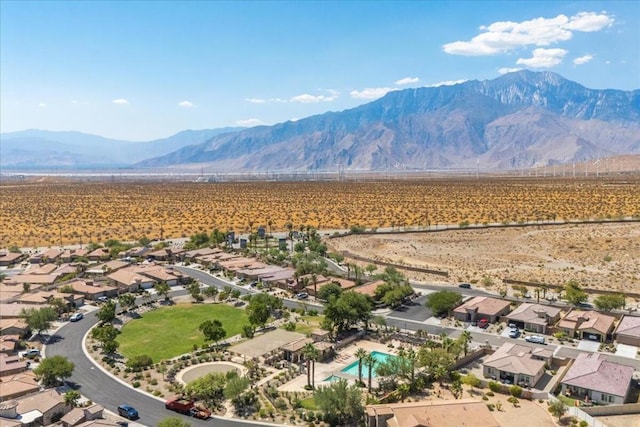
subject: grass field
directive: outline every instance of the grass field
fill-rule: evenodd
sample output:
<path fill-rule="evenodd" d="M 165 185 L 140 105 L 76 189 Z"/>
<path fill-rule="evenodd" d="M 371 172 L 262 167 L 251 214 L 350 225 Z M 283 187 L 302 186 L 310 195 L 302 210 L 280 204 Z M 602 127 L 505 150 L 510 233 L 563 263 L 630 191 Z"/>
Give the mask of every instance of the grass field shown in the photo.
<path fill-rule="evenodd" d="M 205 342 L 203 335 L 198 328 L 201 323 L 207 320 L 217 319 L 221 321 L 229 337 L 240 333 L 243 325 L 248 324 L 245 311 L 221 304 L 181 304 L 176 306 L 163 308 L 145 313 L 142 318 L 131 321 L 124 326 L 117 340 L 120 344 L 120 352 L 128 358 L 139 355 L 146 354 L 155 362 L 174 357 L 192 351 L 194 343 L 200 346 Z"/>

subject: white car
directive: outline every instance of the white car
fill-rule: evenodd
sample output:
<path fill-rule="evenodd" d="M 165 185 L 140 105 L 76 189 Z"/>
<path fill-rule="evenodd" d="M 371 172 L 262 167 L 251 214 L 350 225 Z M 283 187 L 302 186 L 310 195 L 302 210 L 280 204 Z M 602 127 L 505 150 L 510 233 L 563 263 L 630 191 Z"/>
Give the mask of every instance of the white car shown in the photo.
<path fill-rule="evenodd" d="M 72 322 L 76 322 L 84 318 L 83 313 L 79 312 L 77 312 L 70 316 L 69 320 Z"/>
<path fill-rule="evenodd" d="M 525 337 L 525 341 L 533 343 L 544 344 L 545 344 L 545 338 L 541 336 L 532 335 L 530 336 Z"/>

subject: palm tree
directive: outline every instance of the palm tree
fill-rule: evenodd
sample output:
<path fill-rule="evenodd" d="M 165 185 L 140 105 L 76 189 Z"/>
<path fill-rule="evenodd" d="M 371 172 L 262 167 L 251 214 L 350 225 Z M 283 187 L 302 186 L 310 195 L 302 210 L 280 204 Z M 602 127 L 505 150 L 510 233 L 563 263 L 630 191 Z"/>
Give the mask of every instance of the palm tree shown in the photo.
<path fill-rule="evenodd" d="M 362 385 L 362 370 L 363 360 L 367 357 L 367 353 L 368 354 L 366 350 L 362 348 L 358 348 L 355 353 L 356 358 L 357 356 L 358 362 L 358 383 Z"/>
<path fill-rule="evenodd" d="M 317 275 L 314 273 L 312 273 L 310 277 L 312 283 L 314 288 L 314 298 L 317 298 Z"/>
<path fill-rule="evenodd" d="M 374 366 L 377 362 L 377 360 L 372 353 L 368 353 L 364 359 L 364 363 L 368 366 L 368 390 L 370 394 L 372 389 L 372 384 L 373 368 Z"/>
<path fill-rule="evenodd" d="M 74 408 L 78 406 L 78 402 L 81 397 L 80 393 L 78 391 L 74 390 L 68 390 L 63 396 L 65 404 L 65 405 L 70 406 Z"/>
<path fill-rule="evenodd" d="M 403 383 L 398 385 L 397 390 L 400 395 L 401 401 L 403 404 L 406 397 L 407 397 L 410 391 L 410 385 L 405 383 Z"/>
<path fill-rule="evenodd" d="M 472 340 L 472 335 L 470 331 L 464 330 L 466 331 L 463 331 L 459 338 L 464 352 L 465 357 L 466 356 L 468 352 L 469 348 L 469 344 Z"/>
<path fill-rule="evenodd" d="M 315 365 L 315 359 L 318 353 L 313 343 L 307 343 L 303 348 L 302 352 L 306 363 L 307 377 L 307 387 L 312 389 L 311 378 L 311 366 L 312 360 Z"/>

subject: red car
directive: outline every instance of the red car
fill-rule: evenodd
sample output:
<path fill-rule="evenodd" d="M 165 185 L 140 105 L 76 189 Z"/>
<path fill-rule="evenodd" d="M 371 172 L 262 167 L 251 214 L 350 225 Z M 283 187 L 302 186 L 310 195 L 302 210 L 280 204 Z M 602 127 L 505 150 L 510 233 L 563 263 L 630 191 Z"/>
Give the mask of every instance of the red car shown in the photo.
<path fill-rule="evenodd" d="M 488 327 L 489 325 L 489 323 L 487 319 L 483 318 L 484 319 L 480 319 L 480 321 L 478 323 L 478 327 L 483 328 L 483 329 Z"/>

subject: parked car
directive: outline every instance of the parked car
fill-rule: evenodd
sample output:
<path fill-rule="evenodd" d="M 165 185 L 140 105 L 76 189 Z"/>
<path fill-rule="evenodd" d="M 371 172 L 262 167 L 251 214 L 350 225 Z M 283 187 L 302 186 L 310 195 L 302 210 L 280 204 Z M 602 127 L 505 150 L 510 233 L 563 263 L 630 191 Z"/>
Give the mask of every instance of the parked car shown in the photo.
<path fill-rule="evenodd" d="M 469 283 L 462 283 L 457 286 L 460 288 L 470 289 L 471 288 L 471 284 Z"/>
<path fill-rule="evenodd" d="M 511 329 L 509 333 L 509 337 L 512 338 L 518 338 L 520 336 L 520 332 L 519 329 L 515 328 L 517 329 Z"/>
<path fill-rule="evenodd" d="M 31 359 L 33 358 L 40 357 L 41 355 L 41 353 L 39 349 L 29 349 L 21 353 L 21 355 L 22 357 Z"/>
<path fill-rule="evenodd" d="M 296 294 L 296 298 L 299 299 L 305 299 L 309 297 L 308 293 L 304 292 L 303 292 Z"/>
<path fill-rule="evenodd" d="M 126 404 L 121 404 L 123 405 L 118 406 L 117 411 L 119 415 L 126 418 L 130 420 L 135 420 L 139 418 L 139 415 L 137 410 L 131 406 Z"/>
<path fill-rule="evenodd" d="M 77 312 L 70 316 L 69 320 L 72 322 L 76 322 L 84 318 L 83 313 L 79 312 Z"/>
<path fill-rule="evenodd" d="M 533 343 L 544 344 L 545 344 L 545 338 L 541 336 L 531 335 L 525 337 L 525 341 Z"/>
<path fill-rule="evenodd" d="M 108 302 L 109 300 L 110 299 L 106 296 L 101 296 L 96 299 L 97 302 L 105 303 L 103 302 Z"/>
<path fill-rule="evenodd" d="M 489 322 L 488 319 L 484 318 L 481 318 L 478 323 L 478 327 L 483 328 L 483 329 L 488 327 L 489 326 Z"/>

